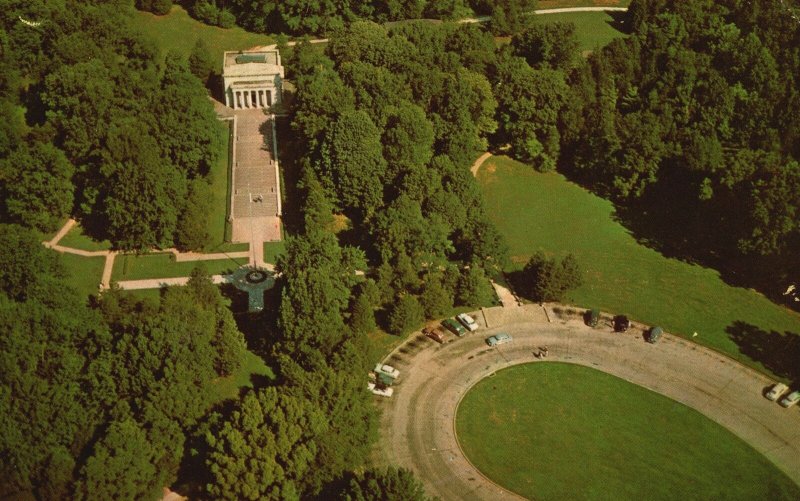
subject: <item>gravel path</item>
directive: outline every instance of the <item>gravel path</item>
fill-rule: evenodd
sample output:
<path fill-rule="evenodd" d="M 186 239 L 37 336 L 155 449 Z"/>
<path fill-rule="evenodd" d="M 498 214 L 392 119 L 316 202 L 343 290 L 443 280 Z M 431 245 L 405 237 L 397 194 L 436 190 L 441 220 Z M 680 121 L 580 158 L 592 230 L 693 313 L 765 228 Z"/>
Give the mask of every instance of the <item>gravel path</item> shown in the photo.
<path fill-rule="evenodd" d="M 520 499 L 517 495 L 504 490 L 483 476 L 462 454 L 454 432 L 455 411 L 459 401 L 474 383 L 502 368 L 521 363 L 548 363 L 533 357 L 539 346 L 548 345 L 550 356 L 545 360 L 575 363 L 598 369 L 655 391 L 694 408 L 739 436 L 772 461 L 796 482 L 800 483 L 800 413 L 797 408 L 784 409 L 763 397 L 763 391 L 771 382 L 767 377 L 713 351 L 677 337 L 666 335 L 655 345 L 644 342 L 641 328 L 615 335 L 608 327 L 590 329 L 579 320 L 564 321 L 549 313 L 554 322 L 550 324 L 539 305 L 527 305 L 515 309 L 491 308 L 474 315 L 482 325 L 487 321 L 492 326 L 440 346 L 418 334 L 394 352 L 387 361 L 402 372 L 392 399 L 375 397 L 381 411 L 381 456 L 383 461 L 412 469 L 422 480 L 429 494 L 445 499 Z M 514 342 L 495 348 L 488 348 L 483 339 L 501 330 L 513 334 Z"/>

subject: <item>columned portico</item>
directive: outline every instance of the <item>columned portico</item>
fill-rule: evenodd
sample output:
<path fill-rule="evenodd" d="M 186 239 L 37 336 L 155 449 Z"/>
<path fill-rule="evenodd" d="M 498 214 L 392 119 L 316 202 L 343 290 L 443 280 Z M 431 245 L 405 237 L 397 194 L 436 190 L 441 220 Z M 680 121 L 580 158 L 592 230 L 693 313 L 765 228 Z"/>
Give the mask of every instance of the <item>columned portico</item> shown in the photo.
<path fill-rule="evenodd" d="M 267 49 L 242 52 L 226 52 L 224 58 L 223 77 L 225 89 L 226 105 L 234 109 L 265 109 L 281 102 L 281 90 L 284 70 L 281 64 L 280 55 L 276 49 L 268 48 Z"/>

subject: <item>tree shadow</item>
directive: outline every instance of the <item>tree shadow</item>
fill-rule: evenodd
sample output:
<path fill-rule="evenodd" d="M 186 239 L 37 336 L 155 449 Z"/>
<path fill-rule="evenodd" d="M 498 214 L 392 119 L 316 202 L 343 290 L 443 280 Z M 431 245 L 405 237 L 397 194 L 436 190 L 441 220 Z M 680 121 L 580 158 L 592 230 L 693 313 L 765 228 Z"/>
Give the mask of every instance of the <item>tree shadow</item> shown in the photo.
<path fill-rule="evenodd" d="M 301 149 L 291 130 L 291 123 L 289 119 L 284 117 L 278 117 L 276 121 L 276 129 L 278 157 L 281 177 L 282 212 L 282 220 L 285 230 L 291 234 L 296 234 L 301 232 L 303 228 L 303 219 L 300 209 L 301 193 L 298 187 L 302 172 L 301 167 L 298 162 Z"/>
<path fill-rule="evenodd" d="M 628 199 L 621 203 L 615 202 L 612 219 L 622 225 L 639 244 L 657 251 L 665 257 L 714 269 L 725 283 L 732 286 L 756 289 L 775 302 L 797 310 L 800 304 L 782 295 L 788 285 L 800 275 L 800 263 L 795 256 L 788 253 L 770 256 L 744 255 L 738 251 L 739 238 L 744 237 L 742 220 L 746 215 L 742 201 L 733 195 L 718 195 L 711 201 L 705 201 L 685 187 L 700 184 L 698 179 L 678 169 L 665 169 L 658 182 L 648 187 L 647 191 L 638 199 Z M 571 167 L 570 158 L 566 157 L 559 165 L 559 171 L 571 181 L 601 197 L 611 199 L 608 193 L 604 192 L 603 182 Z"/>
<path fill-rule="evenodd" d="M 606 23 L 613 28 L 618 31 L 625 34 L 630 34 L 631 30 L 629 29 L 627 24 L 628 16 L 627 12 L 623 11 L 606 11 L 606 14 L 612 19 L 606 20 Z"/>
<path fill-rule="evenodd" d="M 774 331 L 766 331 L 743 321 L 736 321 L 725 329 L 729 336 L 738 346 L 741 353 L 760 363 L 767 369 L 779 376 L 789 379 L 795 384 L 800 384 L 800 334 L 788 331 L 781 333 Z"/>

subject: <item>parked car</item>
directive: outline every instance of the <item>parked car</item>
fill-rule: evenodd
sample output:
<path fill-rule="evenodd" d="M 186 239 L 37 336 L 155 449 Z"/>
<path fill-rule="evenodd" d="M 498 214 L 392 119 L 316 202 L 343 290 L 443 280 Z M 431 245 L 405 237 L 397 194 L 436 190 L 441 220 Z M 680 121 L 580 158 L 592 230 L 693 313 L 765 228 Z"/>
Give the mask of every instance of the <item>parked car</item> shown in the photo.
<path fill-rule="evenodd" d="M 596 327 L 599 321 L 600 317 L 600 311 L 596 309 L 592 309 L 586 311 L 584 315 L 584 321 L 586 325 L 592 327 Z"/>
<path fill-rule="evenodd" d="M 800 391 L 793 391 L 793 392 L 784 397 L 780 402 L 780 405 L 786 408 L 790 407 L 796 404 L 800 401 Z"/>
<path fill-rule="evenodd" d="M 655 326 L 657 327 L 653 327 L 648 331 L 646 339 L 648 343 L 656 343 L 660 339 L 663 334 L 663 328 Z"/>
<path fill-rule="evenodd" d="M 788 390 L 788 386 L 782 383 L 776 383 L 770 390 L 766 395 L 766 398 L 772 401 L 777 401 L 782 394 Z"/>
<path fill-rule="evenodd" d="M 459 322 L 471 332 L 476 330 L 480 327 L 475 320 L 469 315 L 465 313 L 461 313 L 456 317 Z"/>
<path fill-rule="evenodd" d="M 400 373 L 400 371 L 389 365 L 377 363 L 374 369 L 375 374 L 384 374 L 394 379 L 398 377 Z"/>
<path fill-rule="evenodd" d="M 436 328 L 426 328 L 422 331 L 425 336 L 439 343 L 444 343 L 445 339 L 443 332 Z"/>
<path fill-rule="evenodd" d="M 372 383 L 374 382 L 368 382 L 368 388 L 373 394 L 386 397 L 390 397 L 393 395 L 394 389 L 390 387 L 387 387 L 383 385 Z"/>
<path fill-rule="evenodd" d="M 458 322 L 451 318 L 449 318 L 442 321 L 441 325 L 454 334 L 460 337 L 464 336 L 467 332 L 465 328 Z"/>
<path fill-rule="evenodd" d="M 614 332 L 626 332 L 630 327 L 631 323 L 627 316 L 621 315 L 616 315 L 613 320 Z"/>
<path fill-rule="evenodd" d="M 507 343 L 513 340 L 512 336 L 506 333 L 500 333 L 486 339 L 487 344 L 492 347 Z"/>

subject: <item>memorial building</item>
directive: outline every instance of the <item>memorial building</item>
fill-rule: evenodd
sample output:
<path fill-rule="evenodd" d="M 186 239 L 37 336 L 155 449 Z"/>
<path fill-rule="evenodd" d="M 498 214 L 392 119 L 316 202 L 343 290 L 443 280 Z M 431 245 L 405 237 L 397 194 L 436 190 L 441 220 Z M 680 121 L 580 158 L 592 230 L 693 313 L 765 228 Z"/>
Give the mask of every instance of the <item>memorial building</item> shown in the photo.
<path fill-rule="evenodd" d="M 284 75 L 284 70 L 281 64 L 281 58 L 277 49 L 261 49 L 248 51 L 228 51 L 224 53 L 223 74 L 223 81 L 225 93 L 225 102 L 228 107 L 235 109 L 249 109 L 268 108 L 281 102 L 281 92 Z"/>

